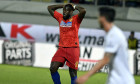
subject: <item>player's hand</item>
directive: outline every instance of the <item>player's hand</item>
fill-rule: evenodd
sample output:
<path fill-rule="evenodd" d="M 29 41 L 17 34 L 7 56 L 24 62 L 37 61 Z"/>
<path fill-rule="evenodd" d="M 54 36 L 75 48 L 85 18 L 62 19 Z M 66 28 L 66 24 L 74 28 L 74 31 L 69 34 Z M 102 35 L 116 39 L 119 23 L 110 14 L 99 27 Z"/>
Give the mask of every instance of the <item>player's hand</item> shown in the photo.
<path fill-rule="evenodd" d="M 82 76 L 78 78 L 77 77 L 76 84 L 83 84 L 87 81 L 89 77 L 86 75 L 84 75 Z"/>
<path fill-rule="evenodd" d="M 72 3 L 68 3 L 73 6 L 75 5 Z"/>
<path fill-rule="evenodd" d="M 70 3 L 72 6 L 75 11 L 76 4 L 75 6 L 73 3 L 72 3 Z"/>

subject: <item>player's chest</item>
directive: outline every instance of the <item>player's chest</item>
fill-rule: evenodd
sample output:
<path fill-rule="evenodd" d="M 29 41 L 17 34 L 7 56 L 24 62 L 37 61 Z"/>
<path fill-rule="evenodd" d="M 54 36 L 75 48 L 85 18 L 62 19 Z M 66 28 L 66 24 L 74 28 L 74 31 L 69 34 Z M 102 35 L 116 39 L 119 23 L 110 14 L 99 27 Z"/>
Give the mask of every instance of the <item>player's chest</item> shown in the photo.
<path fill-rule="evenodd" d="M 72 28 L 74 25 L 74 21 L 72 17 L 71 19 L 65 20 L 62 19 L 60 22 L 59 26 L 61 27 L 59 28 Z"/>

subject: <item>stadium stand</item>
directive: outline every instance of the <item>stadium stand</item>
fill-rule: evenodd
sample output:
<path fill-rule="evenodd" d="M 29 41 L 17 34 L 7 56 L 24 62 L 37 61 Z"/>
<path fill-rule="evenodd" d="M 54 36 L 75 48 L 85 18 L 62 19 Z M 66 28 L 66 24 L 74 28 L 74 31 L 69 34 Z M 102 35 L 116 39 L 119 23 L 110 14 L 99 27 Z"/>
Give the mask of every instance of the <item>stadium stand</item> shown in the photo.
<path fill-rule="evenodd" d="M 50 3 L 38 2 L 18 1 L 20 2 L 14 1 L 0 1 L 0 11 L 1 17 L 0 15 L 1 21 L 8 22 L 28 23 L 32 24 L 36 24 L 51 25 L 57 25 L 57 24 L 54 19 L 50 17 L 47 10 L 47 6 L 51 4 L 57 4 L 55 3 Z M 116 24 L 122 27 L 123 30 L 129 30 L 131 31 L 134 24 L 135 26 L 133 29 L 134 30 L 139 31 L 139 23 L 140 19 L 139 12 L 140 14 L 139 8 L 131 8 L 115 7 L 116 11 L 117 11 Z M 97 17 L 98 11 L 98 6 L 86 5 L 82 5 L 87 11 L 86 17 L 83 22 L 81 26 L 81 27 L 92 28 L 98 28 Z M 50 22 L 47 21 L 49 18 Z M 60 12 L 62 12 L 61 10 Z"/>

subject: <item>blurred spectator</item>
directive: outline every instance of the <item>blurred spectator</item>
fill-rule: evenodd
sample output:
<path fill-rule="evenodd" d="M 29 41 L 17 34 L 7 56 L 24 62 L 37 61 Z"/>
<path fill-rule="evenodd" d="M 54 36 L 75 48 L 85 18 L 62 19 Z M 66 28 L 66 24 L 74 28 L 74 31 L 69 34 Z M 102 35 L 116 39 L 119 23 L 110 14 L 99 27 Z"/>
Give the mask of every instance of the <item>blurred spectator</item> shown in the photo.
<path fill-rule="evenodd" d="M 63 0 L 55 0 L 55 2 L 61 3 Z"/>
<path fill-rule="evenodd" d="M 98 5 L 104 5 L 115 6 L 113 5 L 117 6 L 121 6 L 122 4 L 122 0 L 98 0 Z"/>
<path fill-rule="evenodd" d="M 140 0 L 137 0 L 137 6 L 140 7 Z"/>
<path fill-rule="evenodd" d="M 109 5 L 110 0 L 98 0 L 98 5 Z"/>
<path fill-rule="evenodd" d="M 94 4 L 95 0 L 79 0 L 79 3 L 84 4 Z"/>
<path fill-rule="evenodd" d="M 85 4 L 85 0 L 80 0 L 79 3 L 84 4 Z"/>
<path fill-rule="evenodd" d="M 122 6 L 123 0 L 115 0 L 114 3 L 115 6 Z"/>
<path fill-rule="evenodd" d="M 96 1 L 94 0 L 86 0 L 84 1 L 88 4 L 92 4 Z"/>
<path fill-rule="evenodd" d="M 126 6 L 129 7 L 137 7 L 137 0 L 126 0 Z"/>
<path fill-rule="evenodd" d="M 138 41 L 135 37 L 135 32 L 133 31 L 131 31 L 131 33 L 128 39 L 128 45 L 129 49 L 135 49 L 136 51 L 137 47 Z"/>
<path fill-rule="evenodd" d="M 70 3 L 79 3 L 79 0 L 70 0 Z"/>

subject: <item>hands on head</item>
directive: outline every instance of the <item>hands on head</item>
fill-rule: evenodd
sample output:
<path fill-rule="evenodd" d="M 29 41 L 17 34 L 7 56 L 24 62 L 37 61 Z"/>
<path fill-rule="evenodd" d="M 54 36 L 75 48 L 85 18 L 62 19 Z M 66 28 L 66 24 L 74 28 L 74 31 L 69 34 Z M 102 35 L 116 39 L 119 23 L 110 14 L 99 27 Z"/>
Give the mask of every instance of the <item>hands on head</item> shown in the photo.
<path fill-rule="evenodd" d="M 65 4 L 64 7 L 67 5 L 71 5 L 75 11 L 76 4 L 75 6 L 73 3 L 67 3 L 69 4 Z"/>

